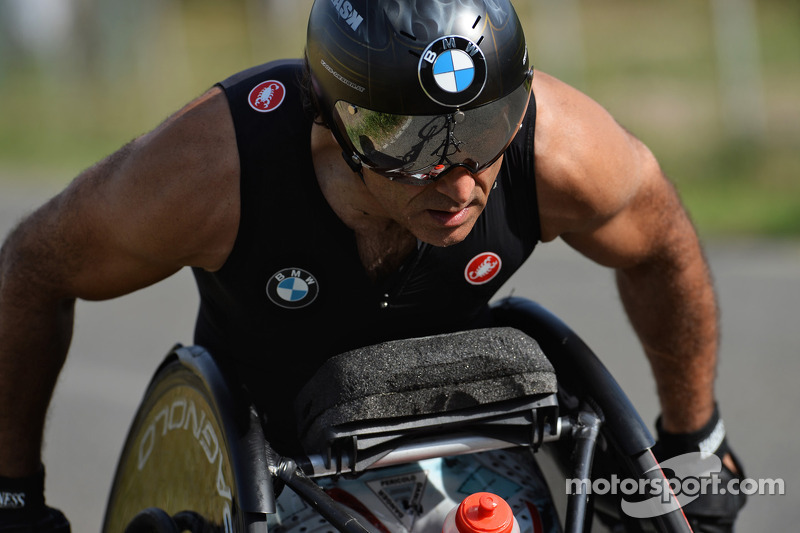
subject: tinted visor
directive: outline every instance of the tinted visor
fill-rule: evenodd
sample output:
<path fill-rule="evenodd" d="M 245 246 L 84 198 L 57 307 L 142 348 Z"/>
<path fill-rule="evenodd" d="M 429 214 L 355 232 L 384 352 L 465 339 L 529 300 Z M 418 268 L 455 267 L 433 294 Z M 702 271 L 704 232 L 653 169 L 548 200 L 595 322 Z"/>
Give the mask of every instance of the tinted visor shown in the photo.
<path fill-rule="evenodd" d="M 475 174 L 495 162 L 508 146 L 518 130 L 528 103 L 531 86 L 530 80 L 526 81 L 505 97 L 479 107 L 437 115 L 399 115 L 369 110 L 339 100 L 335 105 L 335 118 L 342 123 L 344 133 L 364 165 L 377 173 L 394 180 L 420 185 L 436 179 L 455 167 L 462 166 Z"/>

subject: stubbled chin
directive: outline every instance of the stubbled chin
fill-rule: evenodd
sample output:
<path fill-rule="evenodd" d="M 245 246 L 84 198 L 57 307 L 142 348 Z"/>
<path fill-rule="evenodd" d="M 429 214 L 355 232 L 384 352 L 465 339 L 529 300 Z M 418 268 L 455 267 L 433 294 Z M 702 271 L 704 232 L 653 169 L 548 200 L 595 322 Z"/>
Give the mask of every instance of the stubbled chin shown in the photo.
<path fill-rule="evenodd" d="M 414 234 L 418 239 L 431 245 L 439 247 L 448 247 L 462 242 L 469 234 L 474 224 L 470 224 L 456 228 L 448 229 L 444 229 L 440 228 L 435 230 L 427 229 Z"/>

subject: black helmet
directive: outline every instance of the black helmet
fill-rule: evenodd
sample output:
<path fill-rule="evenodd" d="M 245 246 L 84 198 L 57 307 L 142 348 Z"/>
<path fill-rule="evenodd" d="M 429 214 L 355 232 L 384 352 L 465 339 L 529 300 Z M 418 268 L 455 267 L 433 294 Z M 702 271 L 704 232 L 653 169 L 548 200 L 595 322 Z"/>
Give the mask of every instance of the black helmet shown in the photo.
<path fill-rule="evenodd" d="M 386 177 L 422 184 L 459 165 L 476 172 L 495 162 L 509 144 L 520 125 L 530 95 L 531 73 L 524 35 L 516 13 L 508 0 L 316 0 L 311 12 L 308 29 L 307 54 L 314 92 L 322 115 L 344 150 L 345 157 L 355 170 L 364 165 Z"/>

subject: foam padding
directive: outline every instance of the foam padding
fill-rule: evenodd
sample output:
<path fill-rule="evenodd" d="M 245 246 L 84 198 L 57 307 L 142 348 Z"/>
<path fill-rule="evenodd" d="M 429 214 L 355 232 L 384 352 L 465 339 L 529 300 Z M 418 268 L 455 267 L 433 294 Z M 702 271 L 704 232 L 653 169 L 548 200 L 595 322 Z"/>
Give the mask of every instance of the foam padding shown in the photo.
<path fill-rule="evenodd" d="M 435 336 L 387 342 L 354 350 L 327 360 L 299 393 L 295 405 L 301 439 L 305 441 L 305 435 L 350 422 L 445 413 L 511 399 L 555 393 L 558 389 L 553 368 L 535 341 L 524 333 L 514 328 L 488 328 Z"/>

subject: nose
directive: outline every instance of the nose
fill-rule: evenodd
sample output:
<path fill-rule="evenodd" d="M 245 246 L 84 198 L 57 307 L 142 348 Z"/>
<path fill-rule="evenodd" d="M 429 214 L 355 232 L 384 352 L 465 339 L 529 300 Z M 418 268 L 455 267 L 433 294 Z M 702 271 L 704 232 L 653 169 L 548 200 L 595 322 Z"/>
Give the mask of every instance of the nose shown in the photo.
<path fill-rule="evenodd" d="M 443 176 L 434 183 L 435 190 L 449 198 L 460 206 L 463 206 L 472 200 L 473 196 L 473 192 L 476 185 L 475 179 L 469 171 L 463 168 L 455 168 Z"/>

